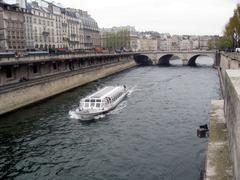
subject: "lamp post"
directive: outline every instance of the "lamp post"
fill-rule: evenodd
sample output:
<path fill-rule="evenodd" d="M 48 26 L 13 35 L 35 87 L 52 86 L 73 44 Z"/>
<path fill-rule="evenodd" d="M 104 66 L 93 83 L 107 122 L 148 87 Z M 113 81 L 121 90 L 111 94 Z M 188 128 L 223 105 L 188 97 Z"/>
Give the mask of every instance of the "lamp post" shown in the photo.
<path fill-rule="evenodd" d="M 235 27 L 233 34 L 233 49 L 237 48 L 239 40 L 239 36 Z"/>

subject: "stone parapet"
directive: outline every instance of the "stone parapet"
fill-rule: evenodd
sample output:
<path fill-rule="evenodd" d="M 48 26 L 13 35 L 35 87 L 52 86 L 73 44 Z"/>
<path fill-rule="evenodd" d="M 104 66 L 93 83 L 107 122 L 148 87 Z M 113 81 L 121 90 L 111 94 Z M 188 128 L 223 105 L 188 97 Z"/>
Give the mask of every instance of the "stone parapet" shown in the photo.
<path fill-rule="evenodd" d="M 233 163 L 233 179 L 238 180 L 240 179 L 240 70 L 226 70 L 225 78 L 224 83 L 225 94 L 224 99 L 224 110 L 226 121 L 229 139 L 229 142 L 231 151 L 231 155 Z"/>

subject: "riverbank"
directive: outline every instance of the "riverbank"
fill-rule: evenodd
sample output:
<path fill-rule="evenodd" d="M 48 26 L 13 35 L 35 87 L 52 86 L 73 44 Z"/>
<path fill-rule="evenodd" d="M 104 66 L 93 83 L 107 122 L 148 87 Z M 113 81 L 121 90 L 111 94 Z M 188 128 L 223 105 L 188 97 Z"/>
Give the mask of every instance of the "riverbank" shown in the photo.
<path fill-rule="evenodd" d="M 25 83 L 24 86 L 20 86 L 20 85 L 13 89 L 9 90 L 4 90 L 0 95 L 0 115 L 10 112 L 23 107 L 42 100 L 64 92 L 85 84 L 96 80 L 110 75 L 130 68 L 135 66 L 136 64 L 132 58 L 128 60 L 113 64 L 100 66 L 93 69 L 77 71 L 75 71 L 65 74 L 62 77 L 58 76 L 43 78 L 39 80 L 34 83 L 28 82 Z"/>
<path fill-rule="evenodd" d="M 209 137 L 208 148 L 207 156 L 206 169 L 206 175 L 205 180 L 232 180 L 232 163 L 230 157 L 229 139 L 228 139 L 226 123 L 223 110 L 224 102 L 223 100 L 216 100 L 211 102 L 210 121 Z"/>

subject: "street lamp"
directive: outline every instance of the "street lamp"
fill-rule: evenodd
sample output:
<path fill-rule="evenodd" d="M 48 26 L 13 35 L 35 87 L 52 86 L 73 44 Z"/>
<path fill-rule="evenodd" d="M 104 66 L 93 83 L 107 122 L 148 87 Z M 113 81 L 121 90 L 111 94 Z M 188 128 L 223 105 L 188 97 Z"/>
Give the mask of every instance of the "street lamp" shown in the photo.
<path fill-rule="evenodd" d="M 239 43 L 240 38 L 238 33 L 237 32 L 236 28 L 235 27 L 233 34 L 233 49 L 237 48 Z"/>

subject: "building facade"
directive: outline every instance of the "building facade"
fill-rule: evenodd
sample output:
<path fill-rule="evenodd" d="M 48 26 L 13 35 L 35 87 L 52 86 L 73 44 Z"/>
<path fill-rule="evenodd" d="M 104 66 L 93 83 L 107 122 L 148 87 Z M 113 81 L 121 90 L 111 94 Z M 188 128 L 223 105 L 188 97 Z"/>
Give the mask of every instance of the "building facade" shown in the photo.
<path fill-rule="evenodd" d="M 140 41 L 140 51 L 156 51 L 157 49 L 158 44 L 156 39 L 146 38 L 141 38 Z"/>
<path fill-rule="evenodd" d="M 19 6 L 6 4 L 2 2 L 0 4 L 0 51 L 21 51 L 25 49 L 26 47 L 25 25 L 25 19 L 24 17 L 25 9 L 24 9 L 17 7 Z"/>
<path fill-rule="evenodd" d="M 17 0 L 17 5 L 11 5 L 1 2 L 0 18 L 1 40 L 0 39 L 1 50 L 19 50 L 36 49 L 47 50 L 59 48 L 63 48 L 71 50 L 82 49 L 91 49 L 100 46 L 100 38 L 99 29 L 96 21 L 86 11 L 70 8 L 64 8 L 52 3 L 42 0 L 27 2 L 24 0 Z"/>
<path fill-rule="evenodd" d="M 81 20 L 83 24 L 83 31 L 84 45 L 85 49 L 90 49 L 95 47 L 99 47 L 101 45 L 100 40 L 100 31 L 97 22 L 89 15 L 87 11 L 78 10 L 79 17 Z"/>
<path fill-rule="evenodd" d="M 78 49 L 84 49 L 84 37 L 83 28 L 83 24 L 80 18 L 79 17 L 79 13 L 74 9 L 66 8 L 68 9 L 62 9 L 62 13 L 64 22 L 63 23 L 64 41 L 66 45 L 67 48 L 71 50 Z"/>

